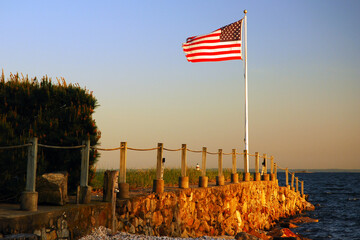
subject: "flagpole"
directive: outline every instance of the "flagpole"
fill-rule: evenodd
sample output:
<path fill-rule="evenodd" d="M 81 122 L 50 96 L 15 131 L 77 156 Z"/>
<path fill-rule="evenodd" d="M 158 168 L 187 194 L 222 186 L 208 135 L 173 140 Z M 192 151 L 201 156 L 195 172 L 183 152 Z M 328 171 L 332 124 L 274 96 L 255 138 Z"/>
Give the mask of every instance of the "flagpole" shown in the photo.
<path fill-rule="evenodd" d="M 249 139 L 248 132 L 248 85 L 247 80 L 248 76 L 247 65 L 247 18 L 246 16 L 247 10 L 244 10 L 244 15 L 245 13 L 244 20 L 244 69 L 245 89 L 245 136 L 244 140 L 245 144 L 245 151 L 246 149 L 248 153 L 249 152 L 249 148 L 248 143 Z M 246 172 L 249 172 L 249 160 L 247 157 L 247 167 Z"/>

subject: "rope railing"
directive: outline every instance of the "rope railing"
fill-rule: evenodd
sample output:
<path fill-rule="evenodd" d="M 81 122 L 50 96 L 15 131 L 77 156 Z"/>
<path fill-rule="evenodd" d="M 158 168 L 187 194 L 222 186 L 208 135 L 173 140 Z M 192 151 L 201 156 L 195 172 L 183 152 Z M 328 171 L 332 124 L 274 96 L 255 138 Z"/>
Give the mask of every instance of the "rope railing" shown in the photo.
<path fill-rule="evenodd" d="M 49 148 L 56 149 L 77 149 L 85 147 L 85 145 L 73 146 L 54 146 L 50 145 L 38 144 L 39 147 Z"/>
<path fill-rule="evenodd" d="M 232 155 L 231 183 L 237 183 L 238 179 L 236 163 L 238 155 L 243 155 L 244 163 L 244 181 L 250 181 L 249 157 L 255 157 L 255 175 L 254 181 L 277 181 L 277 169 L 285 170 L 286 174 L 286 186 L 299 193 L 298 188 L 299 178 L 295 177 L 295 173 L 291 172 L 286 168 L 281 167 L 274 162 L 274 157 L 266 154 L 261 155 L 257 152 L 254 154 L 248 153 L 246 149 L 242 152 L 237 152 L 236 149 L 232 149 L 232 152 L 223 152 L 222 148 L 215 152 L 208 151 L 206 147 L 203 147 L 202 150 L 195 150 L 188 148 L 186 144 L 182 144 L 182 147 L 175 149 L 165 148 L 162 143 L 158 143 L 158 146 L 153 148 L 139 148 L 127 147 L 127 142 L 121 142 L 120 147 L 110 148 L 103 148 L 90 146 L 90 140 L 84 141 L 82 145 L 74 146 L 57 146 L 37 143 L 37 138 L 33 138 L 30 143 L 12 146 L 0 146 L 0 150 L 28 147 L 30 156 L 28 159 L 32 165 L 27 171 L 34 171 L 36 168 L 36 153 L 38 147 L 57 149 L 82 149 L 80 187 L 87 187 L 88 181 L 88 174 L 90 149 L 102 151 L 113 151 L 120 150 L 120 165 L 119 184 L 126 184 L 126 166 L 127 150 L 138 151 L 152 151 L 157 150 L 157 171 L 155 184 L 161 184 L 155 188 L 154 184 L 154 192 L 163 191 L 163 185 L 161 183 L 163 177 L 164 165 L 163 151 L 177 152 L 181 150 L 181 176 L 179 179 L 179 187 L 183 188 L 187 188 L 189 179 L 186 173 L 187 169 L 187 152 L 198 153 L 202 153 L 202 158 L 201 179 L 199 179 L 199 186 L 203 187 L 207 187 L 206 166 L 206 155 L 218 155 L 218 168 L 217 185 L 224 185 L 223 165 L 223 156 Z M 35 192 L 35 178 L 26 183 L 27 186 L 26 191 Z M 288 173 L 291 173 L 291 185 L 288 184 Z M 303 190 L 303 181 L 301 181 L 301 193 L 304 197 Z M 270 174 L 268 174 L 268 160 L 270 160 Z M 36 171 L 30 174 L 36 177 Z M 201 170 L 197 164 L 196 170 Z M 259 171 L 262 164 L 262 172 Z M 296 187 L 293 187 L 296 181 Z M 262 163 L 260 166 L 260 159 Z"/>
<path fill-rule="evenodd" d="M 187 149 L 187 151 L 195 153 L 201 153 L 204 151 L 199 150 L 195 150 Z"/>
<path fill-rule="evenodd" d="M 283 168 L 279 166 L 277 166 L 278 168 L 285 171 L 286 169 L 287 168 Z"/>
<path fill-rule="evenodd" d="M 159 147 L 145 149 L 133 148 L 127 147 L 128 150 L 139 151 L 151 151 L 159 149 Z"/>
<path fill-rule="evenodd" d="M 106 149 L 108 148 L 102 148 L 94 147 L 90 147 L 93 149 L 103 151 L 113 151 L 117 150 L 124 149 L 124 147 L 110 148 Z"/>
<path fill-rule="evenodd" d="M 223 153 L 223 155 L 232 155 L 232 153 Z"/>
<path fill-rule="evenodd" d="M 216 152 L 208 152 L 208 151 L 205 153 L 212 155 L 218 155 L 220 153 Z"/>
<path fill-rule="evenodd" d="M 167 151 L 179 151 L 183 150 L 183 148 L 175 149 L 162 148 Z"/>
<path fill-rule="evenodd" d="M 27 147 L 32 145 L 32 143 L 28 143 L 28 144 L 17 145 L 9 146 L 2 146 L 1 145 L 0 150 L 13 149 Z"/>

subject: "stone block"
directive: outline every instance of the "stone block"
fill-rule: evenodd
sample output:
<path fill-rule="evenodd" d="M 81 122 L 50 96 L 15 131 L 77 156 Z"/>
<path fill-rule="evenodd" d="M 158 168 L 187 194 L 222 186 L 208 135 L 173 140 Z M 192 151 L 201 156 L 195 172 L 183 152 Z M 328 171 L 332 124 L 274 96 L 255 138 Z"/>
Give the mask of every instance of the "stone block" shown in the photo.
<path fill-rule="evenodd" d="M 112 202 L 115 194 L 115 189 L 118 188 L 118 171 L 114 170 L 113 171 L 107 170 L 104 174 L 103 193 L 103 201 L 106 202 Z"/>
<path fill-rule="evenodd" d="M 77 203 L 83 204 L 87 204 L 91 202 L 91 195 L 92 187 L 88 186 L 78 186 L 77 195 Z"/>
<path fill-rule="evenodd" d="M 38 199 L 39 203 L 46 203 L 56 205 L 64 205 L 69 201 L 67 189 L 68 176 L 68 172 L 59 172 L 55 173 L 48 173 L 41 175 L 43 176 L 38 177 L 36 187 L 38 194 Z"/>

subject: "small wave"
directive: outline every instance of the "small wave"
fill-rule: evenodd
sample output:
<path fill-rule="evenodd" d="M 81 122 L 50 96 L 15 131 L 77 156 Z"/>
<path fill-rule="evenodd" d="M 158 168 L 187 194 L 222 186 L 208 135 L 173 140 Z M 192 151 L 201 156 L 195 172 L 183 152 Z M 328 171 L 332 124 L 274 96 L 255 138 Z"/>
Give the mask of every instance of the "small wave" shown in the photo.
<path fill-rule="evenodd" d="M 348 201 L 358 201 L 360 199 L 358 198 L 348 198 Z"/>

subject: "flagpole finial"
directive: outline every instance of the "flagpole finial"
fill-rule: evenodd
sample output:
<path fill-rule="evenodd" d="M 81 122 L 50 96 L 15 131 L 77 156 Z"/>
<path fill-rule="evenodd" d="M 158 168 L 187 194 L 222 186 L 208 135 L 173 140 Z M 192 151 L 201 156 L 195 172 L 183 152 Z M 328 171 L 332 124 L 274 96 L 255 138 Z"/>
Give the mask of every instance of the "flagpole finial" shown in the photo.
<path fill-rule="evenodd" d="M 244 11 L 244 14 L 248 13 L 247 12 L 246 8 Z"/>

